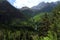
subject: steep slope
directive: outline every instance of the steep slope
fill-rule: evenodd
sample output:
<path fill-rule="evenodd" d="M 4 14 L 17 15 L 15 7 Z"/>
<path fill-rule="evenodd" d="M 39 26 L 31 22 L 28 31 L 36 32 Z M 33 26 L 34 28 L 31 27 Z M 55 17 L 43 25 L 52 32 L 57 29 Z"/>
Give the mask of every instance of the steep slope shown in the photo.
<path fill-rule="evenodd" d="M 11 21 L 17 18 L 21 19 L 21 20 L 25 19 L 25 15 L 21 13 L 18 9 L 14 8 L 9 2 L 5 1 L 4 1 L 0 3 L 0 23 L 5 24 L 9 24 L 10 22 Z"/>

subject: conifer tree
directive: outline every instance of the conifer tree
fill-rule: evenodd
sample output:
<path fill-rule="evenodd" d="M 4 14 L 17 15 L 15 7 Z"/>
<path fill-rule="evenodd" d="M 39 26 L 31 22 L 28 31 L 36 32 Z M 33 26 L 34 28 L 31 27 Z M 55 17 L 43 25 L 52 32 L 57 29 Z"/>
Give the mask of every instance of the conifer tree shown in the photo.
<path fill-rule="evenodd" d="M 41 35 L 42 37 L 46 37 L 48 34 L 48 32 L 50 28 L 50 21 L 47 13 L 45 13 L 43 18 L 42 19 L 39 24 L 38 31 L 38 35 L 40 39 Z"/>

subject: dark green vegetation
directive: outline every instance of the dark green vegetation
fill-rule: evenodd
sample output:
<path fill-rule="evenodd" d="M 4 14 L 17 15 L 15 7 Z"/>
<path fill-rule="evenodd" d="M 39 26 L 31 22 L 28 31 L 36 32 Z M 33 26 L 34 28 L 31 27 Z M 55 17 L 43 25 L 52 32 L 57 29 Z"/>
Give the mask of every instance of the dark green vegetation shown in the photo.
<path fill-rule="evenodd" d="M 60 40 L 60 4 L 58 4 L 50 13 L 48 12 L 43 13 L 45 12 L 42 13 L 39 13 L 33 17 L 29 18 L 31 17 L 28 17 L 22 13 L 21 14 L 20 10 L 17 9 L 12 6 L 6 1 L 5 1 L 1 3 L 0 4 L 0 40 Z"/>

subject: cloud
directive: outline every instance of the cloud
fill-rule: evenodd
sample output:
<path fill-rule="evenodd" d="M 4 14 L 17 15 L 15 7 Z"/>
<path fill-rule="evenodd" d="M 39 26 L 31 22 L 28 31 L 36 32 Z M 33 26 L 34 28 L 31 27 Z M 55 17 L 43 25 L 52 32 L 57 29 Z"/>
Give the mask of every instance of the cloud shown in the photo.
<path fill-rule="evenodd" d="M 18 8 L 20 8 L 24 6 L 32 7 L 33 6 L 38 4 L 39 2 L 39 0 L 17 0 L 14 2 L 14 6 Z"/>
<path fill-rule="evenodd" d="M 18 8 L 21 8 L 25 6 L 30 7 L 30 8 L 34 6 L 39 4 L 39 3 L 43 1 L 46 2 L 52 2 L 53 1 L 54 2 L 58 0 L 16 0 L 13 5 Z"/>

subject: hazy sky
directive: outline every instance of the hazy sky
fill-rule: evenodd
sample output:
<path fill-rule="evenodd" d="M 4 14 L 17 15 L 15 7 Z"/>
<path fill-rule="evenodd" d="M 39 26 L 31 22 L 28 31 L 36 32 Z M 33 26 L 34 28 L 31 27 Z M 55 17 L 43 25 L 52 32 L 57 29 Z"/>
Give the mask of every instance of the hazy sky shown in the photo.
<path fill-rule="evenodd" d="M 39 4 L 39 3 L 44 1 L 45 2 L 54 2 L 59 0 L 9 0 L 9 2 L 13 5 L 18 8 L 21 8 L 25 6 L 30 7 L 30 8 L 34 6 Z"/>

